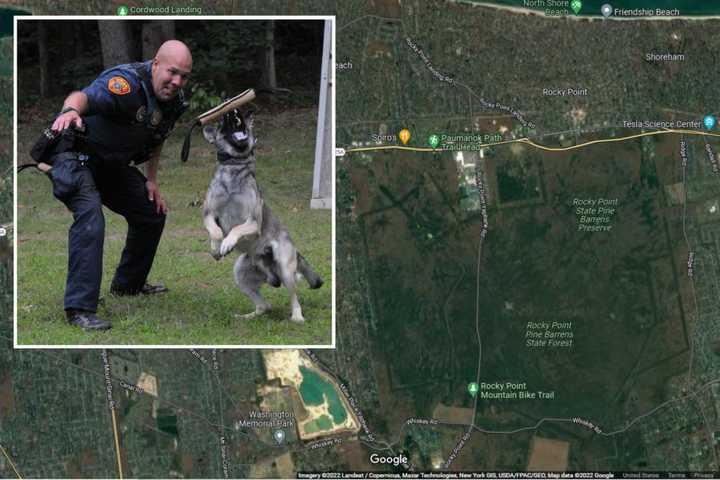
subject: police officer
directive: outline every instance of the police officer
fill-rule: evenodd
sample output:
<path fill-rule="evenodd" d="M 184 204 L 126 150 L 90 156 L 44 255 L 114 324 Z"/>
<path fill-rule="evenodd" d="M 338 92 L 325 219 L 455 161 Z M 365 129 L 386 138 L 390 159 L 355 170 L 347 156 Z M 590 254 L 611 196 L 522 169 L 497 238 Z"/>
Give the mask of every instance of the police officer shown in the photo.
<path fill-rule="evenodd" d="M 126 243 L 111 285 L 111 293 L 119 295 L 154 294 L 168 291 L 164 286 L 146 283 L 164 226 L 167 205 L 157 185 L 157 173 L 162 145 L 178 118 L 187 108 L 182 92 L 192 68 L 192 56 L 187 46 L 180 41 L 170 40 L 162 45 L 153 60 L 140 63 L 121 65 L 104 72 L 84 90 L 70 93 L 52 127 L 53 131 L 62 131 L 73 124 L 80 129 L 86 128 L 85 139 L 76 147 L 81 154 L 73 165 L 72 176 L 75 187 L 70 195 L 60 198 L 72 212 L 74 220 L 69 232 L 69 262 L 64 304 L 68 323 L 90 330 L 102 330 L 112 328 L 109 323 L 98 318 L 96 314 L 101 282 L 105 222 L 101 204 L 126 218 L 128 225 Z M 146 162 L 146 176 L 133 166 Z"/>

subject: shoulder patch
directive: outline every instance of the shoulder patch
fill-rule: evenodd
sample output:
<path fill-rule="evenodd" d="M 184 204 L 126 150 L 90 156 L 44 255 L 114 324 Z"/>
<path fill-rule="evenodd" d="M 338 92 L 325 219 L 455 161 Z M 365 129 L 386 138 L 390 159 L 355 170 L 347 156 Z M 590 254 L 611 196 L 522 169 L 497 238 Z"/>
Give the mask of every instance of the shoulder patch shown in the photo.
<path fill-rule="evenodd" d="M 107 86 L 109 91 L 117 95 L 125 95 L 131 92 L 131 87 L 127 80 L 121 76 L 113 76 L 108 82 Z"/>

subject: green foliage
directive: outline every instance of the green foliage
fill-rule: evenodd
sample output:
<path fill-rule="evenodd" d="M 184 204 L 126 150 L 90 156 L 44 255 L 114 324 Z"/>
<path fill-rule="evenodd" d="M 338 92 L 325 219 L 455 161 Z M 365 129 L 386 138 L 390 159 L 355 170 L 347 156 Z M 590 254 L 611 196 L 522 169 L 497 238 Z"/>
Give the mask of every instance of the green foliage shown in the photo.
<path fill-rule="evenodd" d="M 12 79 L 5 77 L 0 77 L 0 115 L 8 116 L 12 115 L 12 96 L 13 92 L 12 85 Z"/>
<path fill-rule="evenodd" d="M 193 82 L 200 84 L 206 88 L 211 85 L 220 90 L 239 90 L 256 86 L 260 73 L 258 50 L 263 44 L 265 22 L 237 22 L 215 21 L 198 22 L 176 21 L 176 35 L 188 45 L 194 56 L 193 71 Z"/>
<path fill-rule="evenodd" d="M 193 84 L 190 90 L 191 95 L 189 103 L 189 112 L 193 115 L 197 115 L 215 107 L 225 99 L 225 92 L 223 91 L 218 94 L 216 89 L 211 82 L 208 85 L 204 86 L 198 83 Z"/>
<path fill-rule="evenodd" d="M 12 53 L 7 57 L 4 52 L 0 52 L 0 76 L 10 76 L 12 73 Z"/>

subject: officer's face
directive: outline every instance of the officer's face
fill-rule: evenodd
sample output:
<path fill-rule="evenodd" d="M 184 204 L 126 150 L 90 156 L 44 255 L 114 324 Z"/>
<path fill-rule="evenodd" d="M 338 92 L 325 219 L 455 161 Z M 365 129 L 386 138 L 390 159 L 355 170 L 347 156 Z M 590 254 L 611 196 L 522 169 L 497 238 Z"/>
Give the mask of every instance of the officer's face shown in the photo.
<path fill-rule="evenodd" d="M 178 95 L 179 91 L 186 83 L 192 67 L 191 63 L 187 62 L 182 59 L 171 59 L 173 58 L 159 59 L 156 58 L 152 67 L 152 77 L 153 89 L 156 96 L 160 101 L 167 101 L 173 99 Z"/>

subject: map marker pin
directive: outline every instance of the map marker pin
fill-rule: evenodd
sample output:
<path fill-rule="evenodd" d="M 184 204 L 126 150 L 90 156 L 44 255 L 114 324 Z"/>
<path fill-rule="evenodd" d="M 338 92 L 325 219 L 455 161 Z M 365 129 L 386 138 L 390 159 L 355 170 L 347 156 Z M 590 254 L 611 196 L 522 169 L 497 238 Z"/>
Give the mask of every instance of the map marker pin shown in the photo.
<path fill-rule="evenodd" d="M 411 137 L 411 132 L 407 129 L 402 129 L 399 133 L 399 137 L 401 141 L 406 146 Z"/>
<path fill-rule="evenodd" d="M 704 118 L 703 122 L 707 130 L 712 130 L 716 124 L 716 120 L 713 116 L 709 115 L 708 115 Z"/>
<path fill-rule="evenodd" d="M 433 149 L 437 147 L 440 141 L 440 139 L 438 135 L 437 134 L 433 134 L 428 137 L 428 142 L 429 144 Z"/>
<path fill-rule="evenodd" d="M 280 444 L 284 441 L 285 437 L 285 433 L 284 430 L 276 430 L 273 435 L 277 443 Z"/>
<path fill-rule="evenodd" d="M 479 386 L 476 382 L 472 382 L 468 384 L 468 391 L 472 397 L 476 396 L 479 390 Z"/>
<path fill-rule="evenodd" d="M 582 2 L 579 0 L 572 0 L 572 3 L 571 1 L 570 6 L 577 16 L 582 7 Z"/>
<path fill-rule="evenodd" d="M 602 15 L 607 18 L 608 17 L 611 15 L 613 10 L 611 5 L 609 4 L 604 4 L 603 6 L 602 4 L 601 11 Z"/>

